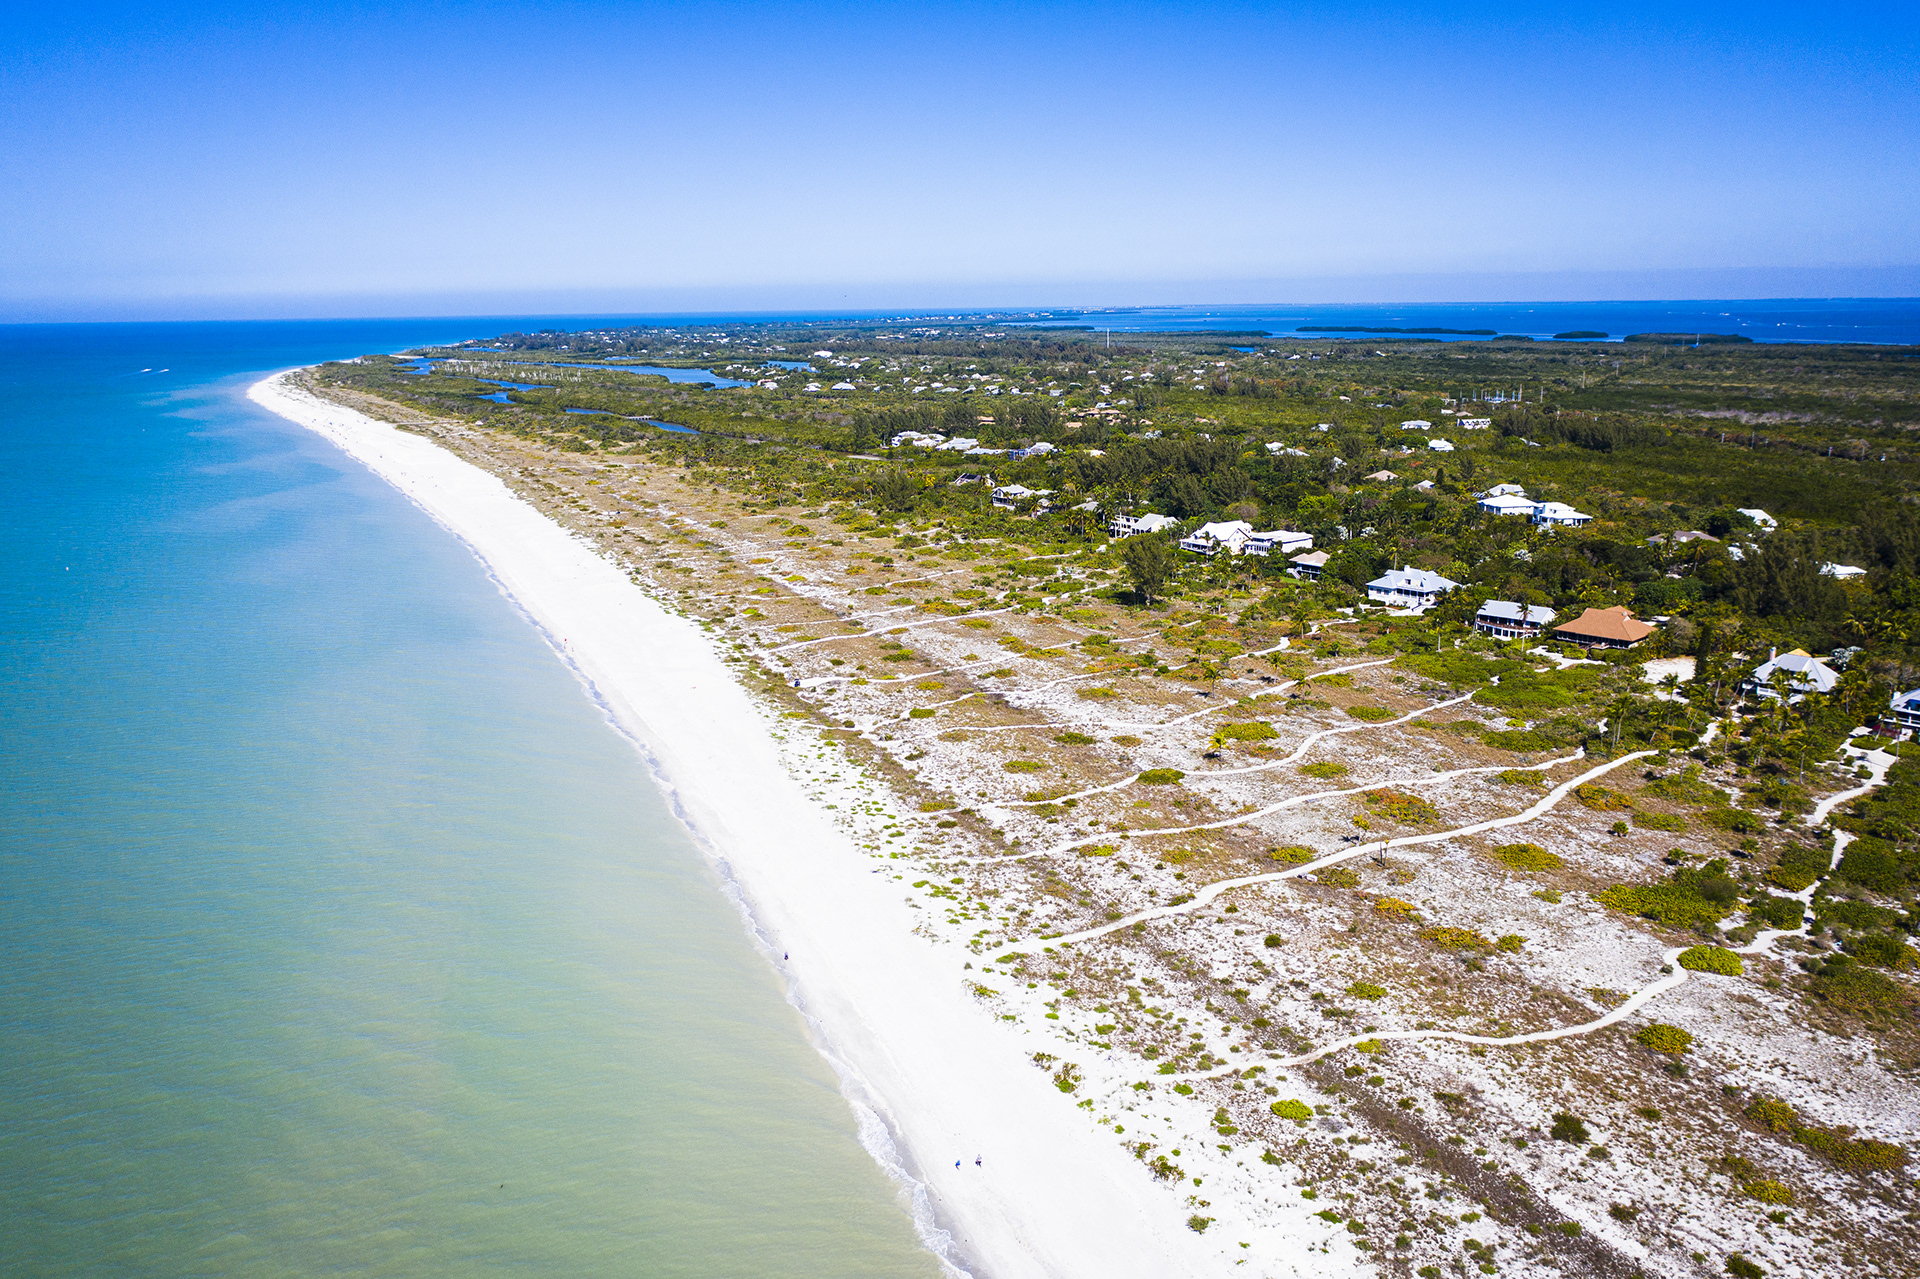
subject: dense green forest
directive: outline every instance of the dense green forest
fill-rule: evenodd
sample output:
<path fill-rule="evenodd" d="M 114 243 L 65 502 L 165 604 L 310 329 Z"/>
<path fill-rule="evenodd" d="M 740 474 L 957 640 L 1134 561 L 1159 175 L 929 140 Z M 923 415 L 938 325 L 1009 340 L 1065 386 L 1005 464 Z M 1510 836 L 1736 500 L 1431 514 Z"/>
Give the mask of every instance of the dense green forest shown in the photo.
<path fill-rule="evenodd" d="M 326 379 L 575 451 L 634 451 L 677 463 L 759 507 L 813 505 L 889 528 L 1097 545 L 1113 513 L 1159 511 L 1188 524 L 1227 518 L 1308 531 L 1332 557 L 1314 599 L 1329 610 L 1363 599 L 1363 583 L 1397 564 L 1433 569 L 1463 584 L 1449 612 L 1497 597 L 1567 609 L 1616 604 L 1669 619 L 1653 650 L 1713 653 L 1794 644 L 1818 651 L 1861 645 L 1891 680 L 1906 678 L 1920 623 L 1920 461 L 1909 441 L 1920 416 L 1920 350 L 1898 347 L 1423 340 L 1406 335 L 1318 338 L 1237 334 L 1106 334 L 969 321 L 963 324 L 740 325 L 509 334 L 448 348 L 326 366 Z M 1234 581 L 1289 597 L 1307 589 L 1283 577 L 1284 560 L 1187 560 L 1169 589 Z M 1547 529 L 1478 509 L 1475 495 L 1503 482 L 1593 516 L 1586 527 Z M 978 442 L 978 452 L 891 445 L 902 433 Z M 1016 484 L 1047 493 L 1044 500 L 996 507 L 989 487 Z M 674 382 L 642 369 L 710 370 L 716 382 Z M 1844 583 L 1821 569 L 1833 563 L 1867 570 Z M 1765 510 L 1780 527 L 1763 531 L 1740 508 Z M 1649 543 L 1684 529 L 1710 538 Z"/>

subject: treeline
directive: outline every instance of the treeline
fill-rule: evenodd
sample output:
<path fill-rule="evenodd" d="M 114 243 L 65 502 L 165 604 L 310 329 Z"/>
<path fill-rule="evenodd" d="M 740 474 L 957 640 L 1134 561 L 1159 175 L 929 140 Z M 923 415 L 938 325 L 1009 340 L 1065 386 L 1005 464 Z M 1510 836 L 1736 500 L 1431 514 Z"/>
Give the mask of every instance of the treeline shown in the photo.
<path fill-rule="evenodd" d="M 1589 451 L 1611 453 L 1621 448 L 1658 446 L 1667 442 L 1668 432 L 1657 426 L 1622 414 L 1593 414 L 1540 406 L 1504 405 L 1494 413 L 1494 427 L 1502 436 L 1544 441 L 1564 442 Z"/>

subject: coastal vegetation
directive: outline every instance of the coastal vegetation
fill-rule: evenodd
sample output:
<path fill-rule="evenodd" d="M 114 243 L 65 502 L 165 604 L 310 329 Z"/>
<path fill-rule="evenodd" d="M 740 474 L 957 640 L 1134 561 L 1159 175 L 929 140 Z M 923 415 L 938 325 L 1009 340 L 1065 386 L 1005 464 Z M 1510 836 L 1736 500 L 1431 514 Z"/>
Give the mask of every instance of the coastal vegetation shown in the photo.
<path fill-rule="evenodd" d="M 1500 1268 L 1629 1273 L 1617 1232 L 1676 1273 L 1692 1264 L 1666 1224 L 1702 1212 L 1742 1254 L 1818 1272 L 1897 1255 L 1899 1231 L 1877 1231 L 1837 1196 L 1812 1197 L 1793 1158 L 1864 1176 L 1905 1155 L 1882 1116 L 1821 1079 L 1876 1071 L 1858 1095 L 1913 1098 L 1920 772 L 1860 735 L 1920 673 L 1920 456 L 1910 451 L 1917 361 L 1887 349 L 1546 342 L 1425 343 L 1410 335 L 1115 335 L 1018 329 L 984 320 L 940 325 L 736 326 L 513 335 L 316 369 L 313 385 L 472 457 L 706 629 L 746 687 L 777 709 L 799 769 L 876 869 L 912 898 L 916 934 L 951 949 L 962 990 L 1042 1044 L 1048 1092 L 1116 1131 L 1181 1216 L 1207 1211 L 1213 1239 L 1293 1183 L 1415 1274 L 1497 1254 Z M 1563 619 L 1615 605 L 1661 623 L 1626 651 L 1502 640 L 1472 626 L 1490 598 L 1543 606 Z M 1317 580 L 1290 575 L 1288 555 L 1198 555 L 1177 540 L 1209 520 L 1308 533 L 1327 558 Z M 1834 685 L 1788 701 L 1742 685 L 1772 649 L 1830 655 Z M 1423 614 L 1370 606 L 1365 584 L 1394 567 L 1429 568 L 1462 585 Z M 1578 507 L 1592 522 L 1555 530 L 1480 510 L 1476 495 L 1504 482 Z M 1722 1087 L 1728 1061 L 1761 1059 L 1791 1098 L 1787 1120 Z M 1756 1218 L 1755 1203 L 1790 1183 L 1801 1231 Z M 1176 532 L 1117 536 L 1109 521 L 1153 512 L 1181 522 Z M 1578 1173 L 1539 1163 L 1543 1139 L 1560 1138 Z M 1641 1028 L 1602 1017 L 1648 990 Z M 1714 1171 L 1733 1145 L 1752 1165 L 1736 1182 Z M 1920 1211 L 1906 1185 L 1887 1180 L 1901 1212 Z"/>

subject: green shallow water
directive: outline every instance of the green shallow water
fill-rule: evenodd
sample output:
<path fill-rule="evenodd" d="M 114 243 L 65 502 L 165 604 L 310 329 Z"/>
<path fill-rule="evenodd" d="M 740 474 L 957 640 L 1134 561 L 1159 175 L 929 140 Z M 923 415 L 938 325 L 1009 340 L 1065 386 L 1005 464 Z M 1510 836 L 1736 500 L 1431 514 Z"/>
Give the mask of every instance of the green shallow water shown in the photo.
<path fill-rule="evenodd" d="M 314 438 L 240 399 L 255 370 L 480 331 L 417 323 L 0 329 L 0 524 L 11 552 L 0 569 L 0 909 L 0 1139 L 4 1269 L 17 1274 L 569 1274 L 671 1276 L 933 1276 L 892 1183 L 858 1143 L 855 1117 L 741 922 L 631 750 L 467 552 L 402 499 Z"/>

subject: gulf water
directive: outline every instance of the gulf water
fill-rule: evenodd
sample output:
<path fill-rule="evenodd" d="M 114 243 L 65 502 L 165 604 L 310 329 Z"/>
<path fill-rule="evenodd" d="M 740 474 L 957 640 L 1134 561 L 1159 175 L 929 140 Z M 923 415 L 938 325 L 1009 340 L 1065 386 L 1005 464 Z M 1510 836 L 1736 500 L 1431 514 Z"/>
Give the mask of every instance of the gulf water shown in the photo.
<path fill-rule="evenodd" d="M 0 1270 L 20 1275 L 359 1275 L 919 1276 L 937 1273 L 888 1179 L 857 1141 L 856 1119 L 735 911 L 631 751 L 467 551 L 406 501 L 320 440 L 246 402 L 244 388 L 271 368 L 535 325 L 534 321 L 0 327 L 0 1033 Z"/>

